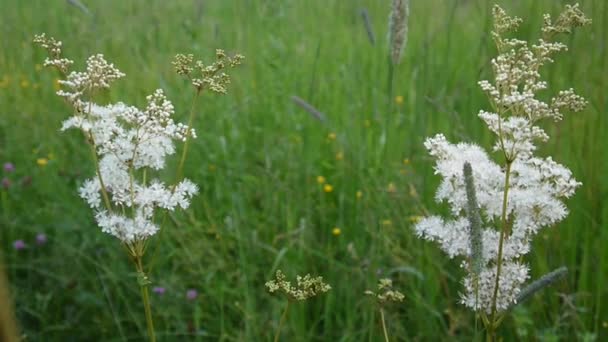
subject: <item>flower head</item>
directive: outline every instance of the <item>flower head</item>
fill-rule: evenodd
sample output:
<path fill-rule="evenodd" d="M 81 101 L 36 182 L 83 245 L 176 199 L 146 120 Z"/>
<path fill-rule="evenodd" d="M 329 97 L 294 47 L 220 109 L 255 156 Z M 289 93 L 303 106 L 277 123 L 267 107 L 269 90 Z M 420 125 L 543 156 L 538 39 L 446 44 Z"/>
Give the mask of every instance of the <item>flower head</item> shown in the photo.
<path fill-rule="evenodd" d="M 13 248 L 16 250 L 22 250 L 26 248 L 27 246 L 23 240 L 17 240 L 13 242 Z"/>
<path fill-rule="evenodd" d="M 153 288 L 152 291 L 153 292 L 160 296 L 164 295 L 166 291 L 166 288 L 157 286 Z"/>
<path fill-rule="evenodd" d="M 47 158 L 38 158 L 36 161 L 36 162 L 39 166 L 43 167 L 47 165 L 49 161 Z"/>
<path fill-rule="evenodd" d="M 189 301 L 193 301 L 194 300 L 198 297 L 198 293 L 196 289 L 188 289 L 186 293 L 186 297 Z"/>
<path fill-rule="evenodd" d="M 199 93 L 204 89 L 208 89 L 213 92 L 220 94 L 226 94 L 228 86 L 231 80 L 229 75 L 223 71 L 228 67 L 233 68 L 241 64 L 244 59 L 244 56 L 237 54 L 231 57 L 226 54 L 224 50 L 218 49 L 216 52 L 216 61 L 211 64 L 206 64 L 200 60 L 194 61 L 194 57 L 191 53 L 187 55 L 181 54 L 176 55 L 173 62 L 174 67 L 177 74 L 187 77 Z"/>
<path fill-rule="evenodd" d="M 285 276 L 280 269 L 276 271 L 275 279 L 268 281 L 265 285 L 267 289 L 271 294 L 276 292 L 281 293 L 291 300 L 302 301 L 326 292 L 330 290 L 331 286 L 323 282 L 323 277 L 313 277 L 308 274 L 303 277 L 298 275 L 296 279 L 296 286 L 292 286 L 291 282 L 287 281 Z"/>
<path fill-rule="evenodd" d="M 402 302 L 405 297 L 402 293 L 398 291 L 393 289 L 393 284 L 391 279 L 387 278 L 382 278 L 384 279 L 380 279 L 377 287 L 378 291 L 377 293 L 368 289 L 364 292 L 366 295 L 373 296 L 377 300 L 378 304 L 383 305 L 391 302 L 395 303 Z"/>
<path fill-rule="evenodd" d="M 409 14 L 409 0 L 393 0 L 391 10 L 389 24 L 389 43 L 391 60 L 393 64 L 399 64 L 407 41 L 408 20 Z"/>
<path fill-rule="evenodd" d="M 14 172 L 15 168 L 13 164 L 9 162 L 5 162 L 3 166 L 3 170 L 8 173 Z"/>
<path fill-rule="evenodd" d="M 47 240 L 47 236 L 43 233 L 38 233 L 36 236 L 36 244 L 40 246 L 46 244 L 48 239 Z"/>

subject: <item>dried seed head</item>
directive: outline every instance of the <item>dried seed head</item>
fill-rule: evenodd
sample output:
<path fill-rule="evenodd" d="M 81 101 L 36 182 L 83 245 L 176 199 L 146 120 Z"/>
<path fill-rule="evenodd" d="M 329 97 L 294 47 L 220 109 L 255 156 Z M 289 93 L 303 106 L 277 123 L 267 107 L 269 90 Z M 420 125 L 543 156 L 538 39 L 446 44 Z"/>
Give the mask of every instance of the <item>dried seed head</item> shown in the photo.
<path fill-rule="evenodd" d="M 393 64 L 399 64 L 401 58 L 407 41 L 407 36 L 409 9 L 409 0 L 393 0 L 389 21 L 389 43 L 391 60 Z"/>

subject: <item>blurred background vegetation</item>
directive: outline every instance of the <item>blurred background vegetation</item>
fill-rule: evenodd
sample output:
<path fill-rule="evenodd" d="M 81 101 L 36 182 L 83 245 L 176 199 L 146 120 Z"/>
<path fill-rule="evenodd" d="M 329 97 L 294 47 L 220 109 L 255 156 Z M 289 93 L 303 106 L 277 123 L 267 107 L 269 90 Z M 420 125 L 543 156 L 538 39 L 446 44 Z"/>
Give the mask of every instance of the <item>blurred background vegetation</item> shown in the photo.
<path fill-rule="evenodd" d="M 490 148 L 493 138 L 477 117 L 478 110 L 490 108 L 476 81 L 491 77 L 490 59 L 496 54 L 490 35 L 492 2 L 483 0 L 443 0 L 411 1 L 407 48 L 396 70 L 391 97 L 387 94 L 388 50 L 386 39 L 390 1 L 361 0 L 285 1 L 256 0 L 226 1 L 82 1 L 84 8 L 72 1 L 0 1 L 0 163 L 13 163 L 16 171 L 1 175 L 11 183 L 0 190 L 0 246 L 21 327 L 29 341 L 140 341 L 146 330 L 136 277 L 117 240 L 96 228 L 91 212 L 77 194 L 77 186 L 94 172 L 81 136 L 77 132 L 59 133 L 60 124 L 71 112 L 55 94 L 57 74 L 40 66 L 46 54 L 31 43 L 34 34 L 44 32 L 63 41 L 65 55 L 77 61 L 77 69 L 91 53 L 102 53 L 128 76 L 98 101 L 123 101 L 140 106 L 156 88 L 163 88 L 176 107 L 178 120 L 184 121 L 194 92 L 173 70 L 170 63 L 175 53 L 192 53 L 211 62 L 216 48 L 247 56 L 244 65 L 236 70 L 228 96 L 205 94 L 200 100 L 195 127 L 200 137 L 193 143 L 185 174 L 202 188 L 188 213 L 177 214 L 154 240 L 146 260 L 153 285 L 166 288 L 165 294 L 151 296 L 159 340 L 263 341 L 272 339 L 284 303 L 266 293 L 264 285 L 278 267 L 291 277 L 304 273 L 321 274 L 334 289 L 316 300 L 292 307 L 283 335 L 284 341 L 377 341 L 383 337 L 375 306 L 362 292 L 375 287 L 379 277 L 391 277 L 406 297 L 404 304 L 390 308 L 387 318 L 392 337 L 401 341 L 472 340 L 476 335 L 474 315 L 459 304 L 461 271 L 456 260 L 449 260 L 435 245 L 416 239 L 411 228 L 418 215 L 447 208 L 432 201 L 438 180 L 421 142 L 428 136 L 442 131 L 451 140 L 475 141 Z M 608 335 L 608 300 L 605 284 L 608 268 L 607 145 L 607 83 L 608 4 L 603 0 L 583 0 L 580 5 L 594 23 L 564 39 L 571 49 L 545 71 L 551 90 L 573 87 L 590 101 L 587 111 L 544 126 L 552 138 L 540 151 L 567 165 L 584 185 L 568 203 L 571 213 L 564 222 L 540 234 L 528 259 L 534 278 L 565 264 L 570 271 L 566 279 L 517 309 L 499 331 L 507 340 L 601 340 Z M 525 19 L 518 38 L 537 39 L 544 12 L 556 15 L 568 1 L 548 0 L 496 1 L 513 14 Z M 291 101 L 296 94 L 323 112 L 328 120 L 321 123 Z M 376 40 L 371 43 L 360 11 L 367 12 Z M 185 298 L 188 288 L 199 292 L 195 301 Z M 14 248 L 18 239 L 27 247 Z"/>

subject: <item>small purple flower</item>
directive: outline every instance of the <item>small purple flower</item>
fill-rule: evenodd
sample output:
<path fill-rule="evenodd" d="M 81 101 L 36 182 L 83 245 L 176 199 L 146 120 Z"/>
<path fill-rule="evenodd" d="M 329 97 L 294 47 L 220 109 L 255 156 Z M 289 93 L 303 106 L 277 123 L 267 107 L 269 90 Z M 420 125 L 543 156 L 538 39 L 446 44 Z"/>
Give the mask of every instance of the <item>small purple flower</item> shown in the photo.
<path fill-rule="evenodd" d="M 14 165 L 12 163 L 8 162 L 6 163 L 4 163 L 3 168 L 5 172 L 9 173 L 14 171 L 15 169 Z"/>
<path fill-rule="evenodd" d="M 1 182 L 2 186 L 2 188 L 7 189 L 9 189 L 11 185 L 11 181 L 6 177 L 4 177 Z"/>
<path fill-rule="evenodd" d="M 37 245 L 41 246 L 42 245 L 46 244 L 47 240 L 47 236 L 43 233 L 40 233 L 36 235 L 36 241 Z"/>
<path fill-rule="evenodd" d="M 197 298 L 198 294 L 198 292 L 194 289 L 188 289 L 186 293 L 186 298 L 191 301 L 195 300 Z"/>
<path fill-rule="evenodd" d="M 164 294 L 166 291 L 167 290 L 163 287 L 154 287 L 152 291 L 158 295 L 160 296 L 164 295 Z"/>
<path fill-rule="evenodd" d="M 15 242 L 14 240 L 13 246 L 15 250 L 22 250 L 26 248 L 26 245 L 24 241 L 22 240 L 16 240 Z"/>

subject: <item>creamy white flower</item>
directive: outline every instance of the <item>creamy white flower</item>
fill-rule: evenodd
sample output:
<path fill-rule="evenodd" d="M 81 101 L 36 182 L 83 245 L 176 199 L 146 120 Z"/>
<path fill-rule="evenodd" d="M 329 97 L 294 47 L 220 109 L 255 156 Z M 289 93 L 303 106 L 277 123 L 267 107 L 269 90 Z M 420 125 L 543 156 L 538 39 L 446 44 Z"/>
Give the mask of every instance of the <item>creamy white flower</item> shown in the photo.
<path fill-rule="evenodd" d="M 484 264 L 478 290 L 483 296 L 477 306 L 472 304 L 473 293 L 465 279 L 467 292 L 463 296 L 463 303 L 474 309 L 491 310 L 487 306 L 491 300 L 487 295 L 493 291 L 494 285 L 490 278 L 495 274 L 499 247 L 505 173 L 478 145 L 464 143 L 450 144 L 443 135 L 439 134 L 434 137 L 428 138 L 425 143 L 430 155 L 436 159 L 435 172 L 443 178 L 436 192 L 436 201 L 449 203 L 453 219 L 446 219 L 436 216 L 427 217 L 416 224 L 415 229 L 418 237 L 437 242 L 450 258 L 459 257 L 470 259 L 471 253 L 469 223 L 466 214 L 467 199 L 463 173 L 463 166 L 465 162 L 471 163 L 472 167 L 478 204 L 485 223 L 482 234 L 483 256 Z M 514 262 L 530 251 L 530 243 L 540 229 L 556 224 L 567 216 L 567 210 L 562 200 L 572 195 L 580 183 L 574 180 L 570 171 L 550 158 L 542 159 L 531 156 L 533 149 L 524 151 L 520 149 L 516 154 L 517 158 L 512 162 L 507 203 L 507 216 L 511 219 L 510 232 L 503 241 L 502 261 L 507 265 L 501 273 L 501 289 L 499 293 L 497 307 L 500 310 L 509 306 L 519 292 L 519 287 L 527 276 L 527 268 Z M 512 120 L 507 130 L 514 137 L 520 137 L 521 141 L 530 141 L 541 136 L 533 134 L 534 130 L 527 126 L 524 120 Z M 484 113 L 483 115 L 492 126 L 493 113 Z M 462 267 L 469 268 L 466 262 Z"/>
<path fill-rule="evenodd" d="M 152 222 L 144 215 L 143 211 L 139 210 L 136 213 L 134 218 L 130 218 L 119 214 L 110 214 L 105 211 L 101 211 L 96 214 L 96 220 L 103 232 L 113 235 L 125 243 L 129 243 L 137 241 L 142 241 L 152 236 L 158 232 L 159 227 Z"/>
<path fill-rule="evenodd" d="M 474 310 L 482 310 L 489 314 L 491 310 L 496 279 L 497 267 L 487 267 L 480 273 L 478 279 L 471 275 L 467 276 L 464 280 L 465 293 L 461 295 L 461 303 Z M 496 308 L 500 311 L 508 309 L 511 305 L 515 303 L 517 296 L 521 291 L 521 287 L 529 277 L 527 265 L 516 262 L 504 262 L 502 266 L 498 289 Z"/>
<path fill-rule="evenodd" d="M 104 232 L 114 235 L 122 241 L 128 243 L 146 239 L 155 234 L 159 228 L 152 221 L 156 208 L 175 210 L 177 206 L 183 209 L 188 207 L 191 199 L 199 190 L 190 180 L 184 180 L 170 189 L 157 179 L 148 185 L 140 184 L 134 175 L 137 170 L 144 168 L 159 170 L 164 167 L 166 157 L 175 153 L 174 140 L 185 140 L 190 136 L 194 137 L 195 133 L 185 125 L 173 122 L 174 107 L 161 90 L 157 90 L 147 98 L 148 104 L 144 110 L 118 103 L 104 106 L 79 99 L 88 89 L 99 88 L 107 88 L 111 82 L 123 75 L 104 59 L 100 54 L 89 59 L 86 72 L 72 72 L 63 84 L 73 91 L 64 94 L 76 109 L 74 116 L 63 122 L 62 130 L 76 128 L 82 130 L 91 143 L 95 144 L 99 162 L 99 175 L 85 182 L 80 189 L 80 195 L 97 212 L 96 217 L 97 222 Z M 102 209 L 102 189 L 100 178 L 103 184 L 112 208 Z"/>

